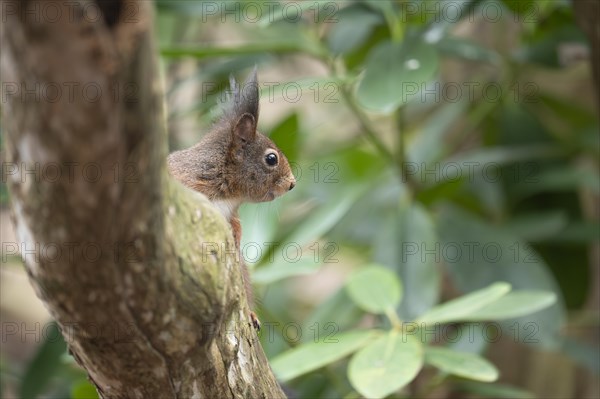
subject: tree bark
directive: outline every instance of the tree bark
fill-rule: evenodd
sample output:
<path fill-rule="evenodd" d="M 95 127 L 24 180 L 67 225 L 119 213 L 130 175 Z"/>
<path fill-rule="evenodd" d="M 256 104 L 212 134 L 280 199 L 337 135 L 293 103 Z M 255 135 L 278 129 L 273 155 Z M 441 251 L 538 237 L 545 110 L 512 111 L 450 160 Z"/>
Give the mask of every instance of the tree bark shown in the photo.
<path fill-rule="evenodd" d="M 590 45 L 590 64 L 595 84 L 596 100 L 600 102 L 600 27 L 599 23 L 600 15 L 600 4 L 595 0 L 576 0 L 572 3 L 577 22 L 588 38 Z"/>
<path fill-rule="evenodd" d="M 11 195 L 14 224 L 30 281 L 60 326 L 74 358 L 84 367 L 103 398 L 161 398 L 284 397 L 252 327 L 229 226 L 201 195 L 194 193 L 169 178 L 166 171 L 166 137 L 162 95 L 152 34 L 152 4 L 146 1 L 74 2 L 17 1 L 2 2 L 2 58 L 1 62 L 6 159 L 2 169 Z"/>

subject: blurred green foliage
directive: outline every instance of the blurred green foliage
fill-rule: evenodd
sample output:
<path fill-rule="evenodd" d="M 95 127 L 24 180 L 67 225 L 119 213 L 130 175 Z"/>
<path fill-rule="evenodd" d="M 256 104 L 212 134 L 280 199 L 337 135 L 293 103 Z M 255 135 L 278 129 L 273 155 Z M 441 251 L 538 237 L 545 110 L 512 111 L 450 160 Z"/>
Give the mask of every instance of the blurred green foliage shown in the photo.
<path fill-rule="evenodd" d="M 167 101 L 193 86 L 209 82 L 195 100 L 169 110 L 168 123 L 191 116 L 207 127 L 219 112 L 218 104 L 231 73 L 241 76 L 256 64 L 260 72 L 268 68 L 287 70 L 297 77 L 261 92 L 276 99 L 262 109 L 263 114 L 287 98 L 284 89 L 288 82 L 314 101 L 325 117 L 318 122 L 301 103 L 265 129 L 293 163 L 298 183 L 294 191 L 272 203 L 242 207 L 243 243 L 260 296 L 261 340 L 279 378 L 299 397 L 422 397 L 443 384 L 453 392 L 489 397 L 530 398 L 532 394 L 513 385 L 494 383 L 502 371 L 484 357 L 489 345 L 481 337 L 487 325 L 518 336 L 520 344 L 563 352 L 597 375 L 597 349 L 564 334 L 569 322 L 582 308 L 590 290 L 589 246 L 599 240 L 599 225 L 584 211 L 582 196 L 600 194 L 598 167 L 600 152 L 598 116 L 593 105 L 573 101 L 561 45 L 589 47 L 567 1 L 322 1 L 160 1 L 156 1 L 158 41 L 167 80 Z M 22 383 L 21 393 L 32 396 L 85 398 L 96 394 L 87 381 L 65 360 L 64 347 L 47 341 L 24 370 L 12 370 L 2 361 L 2 376 Z M 333 267 L 337 276 L 326 299 L 317 301 L 303 293 L 303 278 Z M 172 149 L 193 144 L 199 137 L 176 133 L 169 137 Z M 181 61 L 195 61 L 196 72 L 182 78 L 174 70 Z M 424 367 L 434 369 L 418 392 L 411 383 Z M 459 340 L 431 339 L 430 330 L 458 332 Z M 567 80 L 557 88 L 547 81 L 558 76 Z M 476 340 L 465 339 L 464 331 L 475 331 Z"/>
<path fill-rule="evenodd" d="M 95 388 L 88 380 L 86 374 L 83 369 L 76 365 L 74 360 L 67 352 L 67 347 L 56 322 L 50 322 L 42 327 L 37 336 L 41 337 L 41 341 L 34 355 L 26 365 L 22 368 L 4 361 L 0 365 L 0 372 L 2 383 L 16 388 L 15 397 L 22 398 L 36 398 L 40 397 L 51 398 L 94 399 L 98 398 Z M 27 333 L 32 335 L 34 330 Z"/>
<path fill-rule="evenodd" d="M 254 266 L 253 277 L 262 295 L 261 318 L 271 328 L 261 336 L 276 373 L 299 397 L 384 397 L 406 388 L 425 365 L 439 369 L 424 391 L 405 391 L 417 397 L 447 383 L 457 391 L 492 397 L 531 397 L 530 393 L 510 385 L 490 383 L 500 375 L 496 367 L 482 357 L 488 345 L 483 340 L 456 343 L 426 339 L 427 328 L 479 328 L 475 321 L 498 321 L 494 325 L 506 332 L 520 328 L 519 343 L 564 352 L 585 363 L 566 343 L 567 313 L 581 308 L 589 289 L 589 245 L 598 240 L 598 225 L 582 210 L 581 195 L 598 196 L 598 117 L 592 104 L 575 104 L 566 97 L 546 83 L 542 72 L 567 70 L 561 57 L 561 45 L 588 45 L 576 24 L 569 2 L 463 1 L 445 2 L 430 1 L 189 2 L 158 1 L 161 50 L 166 65 L 196 58 L 198 71 L 193 80 L 215 83 L 203 102 L 186 109 L 204 124 L 214 117 L 229 73 L 242 75 L 255 63 L 261 69 L 289 67 L 292 62 L 317 61 L 325 71 L 284 80 L 262 90 L 269 103 L 290 102 L 284 87 L 292 84 L 315 102 L 325 116 L 316 122 L 302 104 L 266 130 L 291 160 L 299 183 L 294 191 L 274 203 L 242 207 L 244 255 Z M 323 303 L 304 298 L 293 277 L 311 276 L 340 259 L 348 265 L 340 288 Z M 185 146 L 198 139 L 179 135 L 172 139 L 174 147 Z M 323 100 L 329 94 L 327 84 L 334 88 L 331 103 Z M 202 37 L 215 39 L 216 43 L 197 44 Z M 478 38 L 475 32 L 487 30 L 487 37 Z M 466 295 L 444 302 L 460 292 Z M 235 44 L 229 44 L 228 29 Z"/>
<path fill-rule="evenodd" d="M 287 102 L 285 84 L 295 84 L 306 96 L 315 86 L 322 96 L 311 98 L 325 116 L 316 122 L 302 104 L 266 130 L 296 166 L 298 188 L 274 203 L 242 207 L 243 244 L 262 298 L 261 319 L 273 328 L 261 336 L 276 373 L 300 397 L 381 397 L 396 393 L 412 381 L 425 364 L 438 369 L 424 393 L 448 383 L 457 391 L 492 397 L 531 397 L 530 393 L 505 384 L 491 384 L 500 374 L 483 356 L 487 342 L 430 342 L 419 335 L 432 324 L 437 328 L 476 328 L 475 321 L 494 321 L 505 332 L 521 327 L 519 342 L 566 353 L 582 361 L 566 343 L 567 313 L 581 308 L 589 289 L 589 245 L 598 240 L 598 224 L 583 213 L 581 194 L 598 195 L 598 117 L 592 104 L 575 104 L 560 91 L 547 84 L 543 72 L 567 70 L 561 57 L 561 45 L 588 46 L 567 2 L 463 1 L 444 2 L 428 1 L 271 2 L 158 2 L 162 54 L 167 65 L 196 58 L 199 72 L 192 79 L 216 83 L 204 102 L 189 109 L 203 123 L 214 117 L 228 73 L 243 75 L 252 66 L 282 68 L 299 61 L 300 76 L 262 90 L 269 103 Z M 342 286 L 322 303 L 305 299 L 293 276 L 309 276 L 331 266 L 334 259 L 348 264 Z M 303 57 L 315 61 L 326 71 L 306 76 Z M 216 43 L 198 44 L 198 37 L 211 37 L 210 30 L 217 27 Z M 334 85 L 334 102 L 323 101 L 327 83 Z M 198 138 L 174 137 L 174 147 L 185 146 Z M 229 29 L 233 39 L 218 37 Z M 409 395 L 424 394 L 410 386 Z M 468 294 L 446 303 L 459 292 Z M 185 20 L 189 28 L 173 27 Z"/>

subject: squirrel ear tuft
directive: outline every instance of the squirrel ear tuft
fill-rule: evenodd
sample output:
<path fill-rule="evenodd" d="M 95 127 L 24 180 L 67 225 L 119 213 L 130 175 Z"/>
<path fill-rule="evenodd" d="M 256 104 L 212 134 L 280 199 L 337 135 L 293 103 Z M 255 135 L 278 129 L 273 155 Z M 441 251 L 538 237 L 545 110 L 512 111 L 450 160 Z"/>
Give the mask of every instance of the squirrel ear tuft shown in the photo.
<path fill-rule="evenodd" d="M 259 88 L 257 78 L 257 70 L 255 66 L 253 71 L 244 83 L 240 87 L 233 77 L 234 76 L 230 76 L 230 89 L 231 93 L 227 101 L 224 111 L 223 119 L 227 121 L 237 123 L 244 114 L 249 114 L 255 119 L 255 124 L 258 119 L 259 111 Z"/>
<path fill-rule="evenodd" d="M 242 99 L 241 99 L 243 111 L 250 114 L 254 117 L 256 121 L 258 120 L 259 108 L 259 86 L 257 78 L 257 70 L 256 65 L 252 72 L 247 79 L 243 85 L 241 92 Z"/>
<path fill-rule="evenodd" d="M 249 142 L 254 140 L 256 133 L 256 119 L 252 115 L 248 113 L 244 113 L 237 121 L 233 129 L 234 142 Z"/>

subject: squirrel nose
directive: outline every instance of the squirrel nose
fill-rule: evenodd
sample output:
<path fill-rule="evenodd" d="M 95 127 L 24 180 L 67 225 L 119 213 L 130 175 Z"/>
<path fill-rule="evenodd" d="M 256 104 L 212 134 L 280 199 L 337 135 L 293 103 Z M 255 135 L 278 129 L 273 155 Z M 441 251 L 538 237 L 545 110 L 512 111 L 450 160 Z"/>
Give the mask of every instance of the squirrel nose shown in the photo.
<path fill-rule="evenodd" d="M 291 182 L 289 188 L 289 190 L 292 190 L 295 186 L 296 185 L 295 181 L 293 182 Z"/>

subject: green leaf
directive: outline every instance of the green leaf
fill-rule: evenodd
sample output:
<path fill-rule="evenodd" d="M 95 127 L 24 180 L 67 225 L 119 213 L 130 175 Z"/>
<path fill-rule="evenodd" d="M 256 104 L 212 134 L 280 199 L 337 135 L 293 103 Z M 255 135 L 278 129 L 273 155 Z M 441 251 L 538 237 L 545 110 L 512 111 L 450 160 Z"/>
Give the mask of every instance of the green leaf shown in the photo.
<path fill-rule="evenodd" d="M 58 326 L 55 322 L 51 322 L 44 330 L 44 340 L 34 357 L 28 364 L 23 377 L 20 388 L 20 397 L 25 398 L 34 398 L 44 391 L 44 389 L 51 378 L 61 371 L 61 359 L 67 348 Z"/>
<path fill-rule="evenodd" d="M 373 330 L 355 330 L 330 337 L 323 342 L 312 343 L 304 344 L 283 353 L 272 359 L 270 363 L 279 381 L 283 382 L 288 381 L 299 376 L 320 368 L 343 358 L 354 352 L 366 344 L 375 334 Z"/>
<path fill-rule="evenodd" d="M 548 240 L 553 242 L 584 243 L 597 242 L 600 238 L 600 224 L 592 221 L 584 221 L 580 222 L 571 222 L 556 236 Z"/>
<path fill-rule="evenodd" d="M 429 324 L 440 323 L 444 323 L 456 321 L 465 321 L 470 320 L 470 315 L 484 306 L 495 301 L 509 292 L 511 288 L 510 284 L 503 282 L 497 282 L 485 288 L 475 291 L 463 296 L 434 307 L 417 319 L 417 323 L 425 323 Z"/>
<path fill-rule="evenodd" d="M 474 182 L 481 180 L 491 183 L 496 183 L 499 178 L 498 171 L 499 167 L 521 161 L 529 161 L 528 165 L 534 165 L 532 161 L 556 158 L 565 155 L 565 149 L 555 145 L 539 144 L 532 145 L 485 147 L 451 156 L 439 164 L 419 166 L 421 173 L 414 176 L 420 178 L 421 183 L 440 184 L 450 181 L 464 180 Z M 522 170 L 521 180 L 529 184 L 537 179 L 536 171 L 531 168 Z M 432 170 L 432 174 L 423 172 L 428 169 Z"/>
<path fill-rule="evenodd" d="M 514 13 L 519 14 L 527 15 L 532 11 L 540 12 L 538 8 L 533 8 L 537 5 L 534 1 L 510 0 L 502 0 L 502 2 L 508 9 Z"/>
<path fill-rule="evenodd" d="M 369 0 L 362 0 L 362 3 L 368 6 L 374 10 L 380 11 L 385 14 L 391 14 L 395 13 L 394 5 L 392 1 Z"/>
<path fill-rule="evenodd" d="M 555 145 L 537 144 L 532 145 L 493 147 L 480 148 L 469 152 L 458 154 L 452 158 L 448 159 L 447 163 L 457 163 L 460 165 L 466 165 L 470 162 L 476 170 L 491 164 L 506 165 L 514 162 L 554 158 L 565 154 L 564 149 Z"/>
<path fill-rule="evenodd" d="M 0 187 L 0 206 L 8 206 L 9 204 L 9 194 L 8 189 L 6 184 L 1 184 Z"/>
<path fill-rule="evenodd" d="M 290 163 L 296 162 L 299 146 L 298 140 L 299 136 L 299 128 L 298 115 L 294 112 L 285 118 L 276 126 L 270 132 L 269 136 L 276 144 L 279 149 L 283 152 Z"/>
<path fill-rule="evenodd" d="M 364 43 L 376 25 L 380 24 L 383 20 L 380 15 L 372 12 L 358 4 L 345 7 L 338 13 L 337 17 L 339 21 L 333 25 L 328 34 L 327 39 L 328 46 L 334 54 L 344 54 L 356 48 Z"/>
<path fill-rule="evenodd" d="M 559 56 L 559 48 L 561 44 L 566 42 L 575 43 L 586 43 L 586 37 L 582 30 L 578 28 L 575 24 L 571 25 L 554 29 L 543 38 L 527 46 L 520 47 L 515 56 L 516 60 L 520 62 L 534 63 L 538 63 L 546 67 L 550 67 L 557 68 L 562 67 Z"/>
<path fill-rule="evenodd" d="M 266 9 L 263 15 L 265 16 L 258 21 L 259 26 L 263 28 L 267 27 L 279 21 L 291 22 L 295 22 L 305 15 L 309 15 L 308 10 L 314 11 L 316 16 L 321 18 L 321 17 L 334 19 L 337 8 L 333 8 L 333 16 L 330 10 L 334 5 L 330 0 L 315 0 L 313 1 L 300 2 L 294 3 L 293 7 L 287 11 L 283 9 L 285 4 L 278 2 L 270 2 L 269 13 Z"/>
<path fill-rule="evenodd" d="M 558 344 L 558 335 L 564 324 L 566 315 L 561 292 L 548 266 L 535 250 L 517 236 L 511 234 L 455 206 L 443 206 L 438 209 L 438 231 L 442 241 L 441 246 L 449 274 L 457 288 L 465 292 L 471 291 L 498 281 L 506 281 L 515 289 L 552 291 L 557 295 L 557 303 L 540 312 L 525 317 L 517 322 L 523 323 L 534 322 L 539 329 L 536 337 L 546 348 Z"/>
<path fill-rule="evenodd" d="M 451 130 L 452 125 L 462 117 L 468 105 L 466 101 L 445 104 L 438 109 L 426 119 L 424 123 L 417 133 L 416 137 L 409 143 L 407 154 L 409 161 L 417 165 L 419 169 L 423 169 L 422 164 L 437 161 L 449 151 L 446 136 Z"/>
<path fill-rule="evenodd" d="M 349 241 L 356 245 L 367 245 L 373 248 L 373 261 L 387 266 L 394 271 L 399 263 L 400 251 L 397 238 L 398 222 L 397 210 L 398 204 L 397 200 L 405 189 L 400 183 L 395 170 L 392 170 L 389 166 L 383 170 L 380 169 L 379 176 L 372 178 L 377 182 L 372 187 L 368 194 L 360 198 L 345 217 L 340 222 L 330 236 L 333 240 Z M 362 227 L 358 230 L 356 226 Z"/>
<path fill-rule="evenodd" d="M 446 36 L 436 43 L 436 46 L 441 54 L 457 57 L 472 61 L 480 61 L 494 64 L 498 64 L 502 59 L 499 54 L 492 50 L 484 47 L 473 41 L 455 36 Z"/>
<path fill-rule="evenodd" d="M 521 195 L 533 195 L 542 192 L 552 192 L 575 191 L 584 188 L 588 188 L 595 194 L 600 193 L 600 177 L 595 169 L 587 168 L 588 169 L 573 167 L 570 165 L 563 165 L 559 168 L 543 171 L 537 175 L 533 181 L 521 181 L 518 188 Z"/>
<path fill-rule="evenodd" d="M 462 377 L 480 381 L 489 382 L 497 380 L 499 373 L 495 366 L 480 356 L 472 353 L 460 352 L 445 348 L 435 347 L 427 347 L 425 350 L 425 362 L 436 367 L 441 370 L 447 373 Z"/>
<path fill-rule="evenodd" d="M 399 273 L 404 288 L 402 302 L 400 308 L 403 317 L 413 319 L 438 303 L 440 290 L 441 276 L 439 266 L 434 257 L 427 256 L 423 260 L 421 253 L 410 256 L 407 253 L 408 249 L 420 245 L 426 248 L 433 248 L 438 240 L 434 221 L 428 210 L 419 203 L 415 202 L 406 209 L 400 211 L 400 224 L 401 232 L 398 242 L 402 241 L 401 255 Z"/>
<path fill-rule="evenodd" d="M 568 218 L 566 212 L 562 211 L 554 211 L 550 212 L 529 214 L 512 219 L 500 228 L 530 242 L 536 242 L 544 240 L 551 237 L 555 237 L 564 229 L 568 222 Z"/>
<path fill-rule="evenodd" d="M 448 340 L 452 343 L 447 347 L 453 351 L 480 354 L 485 350 L 489 343 L 484 329 L 488 325 L 485 323 L 476 322 L 478 323 L 461 323 L 461 325 L 457 326 L 457 333 L 458 339 Z"/>
<path fill-rule="evenodd" d="M 357 199 L 369 186 L 365 184 L 356 184 L 348 186 L 345 189 L 337 191 L 336 196 L 316 210 L 296 228 L 287 241 L 295 243 L 302 247 L 311 242 L 318 239 L 327 232 L 346 214 Z"/>
<path fill-rule="evenodd" d="M 552 115 L 560 121 L 568 125 L 571 131 L 562 133 L 568 135 L 563 138 L 576 141 L 582 136 L 581 130 L 586 130 L 590 128 L 594 129 L 595 142 L 598 143 L 598 130 L 597 126 L 598 121 L 595 113 L 589 109 L 582 107 L 576 102 L 571 101 L 568 97 L 558 96 L 542 91 L 536 95 L 535 99 L 539 99 L 539 106 L 531 110 L 546 128 L 556 128 L 555 123 L 549 124 L 550 121 L 546 120 L 548 115 Z"/>
<path fill-rule="evenodd" d="M 556 296 L 554 293 L 545 291 L 521 290 L 511 292 L 495 301 L 484 306 L 473 312 L 469 315 L 468 319 L 472 321 L 481 320 L 498 320 L 509 319 L 524 316 L 533 313 L 550 306 L 556 302 Z"/>
<path fill-rule="evenodd" d="M 375 26 L 372 31 L 367 37 L 365 42 L 344 55 L 343 60 L 349 72 L 356 73 L 364 70 L 365 64 L 372 49 L 380 43 L 389 39 L 390 34 L 388 26 L 384 24 L 380 24 Z"/>
<path fill-rule="evenodd" d="M 395 273 L 390 270 L 378 265 L 371 265 L 352 273 L 346 284 L 346 289 L 349 295 L 356 304 L 366 311 L 377 314 L 383 313 L 387 310 L 396 308 L 400 302 L 402 294 L 402 288 L 399 280 Z"/>
<path fill-rule="evenodd" d="M 497 399 L 534 399 L 535 395 L 529 392 L 513 386 L 505 384 L 486 383 L 473 381 L 461 381 L 457 383 L 457 387 L 462 391 L 473 393 L 479 396 L 487 397 Z"/>
<path fill-rule="evenodd" d="M 400 389 L 412 381 L 421 369 L 423 364 L 423 349 L 419 341 L 414 338 L 415 337 L 403 335 L 393 330 L 386 334 L 359 351 L 351 360 L 348 369 L 348 376 L 351 384 L 362 396 L 369 398 L 382 398 Z"/>
<path fill-rule="evenodd" d="M 439 302 L 439 296 L 440 276 L 439 265 L 433 256 L 422 257 L 421 248 L 434 248 L 438 241 L 436 236 L 435 223 L 427 210 L 419 202 L 400 204 L 401 208 L 388 217 L 380 226 L 380 233 L 375 236 L 374 244 L 375 260 L 384 264 L 397 272 L 402 282 L 403 292 L 399 312 L 402 319 L 412 320 Z"/>
<path fill-rule="evenodd" d="M 435 12 L 413 13 L 407 13 L 406 18 L 407 16 L 412 23 L 419 23 L 428 25 L 425 35 L 430 38 L 430 41 L 434 42 L 437 37 L 444 35 L 463 20 L 467 16 L 472 15 L 473 10 L 481 0 L 453 0 L 451 4 L 456 9 L 457 13 L 453 13 L 451 17 L 447 12 L 442 1 L 431 2 L 432 7 L 435 3 L 443 5 Z M 434 34 L 430 33 L 433 31 L 437 33 Z M 410 14 L 414 14 L 411 19 Z M 424 3 L 422 3 L 424 8 Z"/>
<path fill-rule="evenodd" d="M 438 56 L 433 46 L 418 39 L 412 38 L 400 43 L 385 41 L 372 50 L 366 63 L 366 71 L 363 78 L 359 84 L 357 92 L 358 101 L 366 108 L 387 113 L 391 112 L 410 99 L 409 94 L 420 90 L 423 84 L 433 77 L 438 65 Z"/>
<path fill-rule="evenodd" d="M 340 85 L 347 83 L 345 79 L 330 77 L 309 77 L 296 80 L 283 82 L 278 82 L 274 85 L 269 85 L 260 89 L 260 96 L 263 98 L 268 98 L 270 102 L 281 98 L 284 102 L 300 101 L 301 98 L 311 98 L 314 102 L 335 103 L 339 102 L 339 95 L 338 93 Z"/>
<path fill-rule="evenodd" d="M 343 287 L 334 294 L 329 297 L 323 302 L 318 304 L 311 315 L 303 322 L 303 330 L 308 331 L 316 325 L 326 326 L 329 323 L 335 323 L 335 327 L 341 331 L 346 330 L 357 323 L 364 313 L 361 309 L 359 309 L 349 297 L 345 289 Z M 307 341 L 314 338 L 309 334 L 303 334 L 303 341 Z"/>
<path fill-rule="evenodd" d="M 262 267 L 252 273 L 252 282 L 259 284 L 270 284 L 289 277 L 312 274 L 318 270 L 321 264 L 320 262 L 316 262 L 313 256 L 301 257 L 297 262 L 290 262 L 283 260 L 268 266 Z"/>
<path fill-rule="evenodd" d="M 498 130 L 495 132 L 490 128 L 486 134 L 489 141 L 498 143 L 496 145 L 516 147 L 530 145 L 542 145 L 552 143 L 558 144 L 552 138 L 552 134 L 542 121 L 546 118 L 541 115 L 539 116 L 532 112 L 532 108 L 525 107 L 524 103 L 536 103 L 538 94 L 536 90 L 524 90 L 514 92 L 513 101 L 505 101 L 495 114 L 497 115 L 492 122 Z M 500 135 L 493 138 L 496 134 Z"/>
<path fill-rule="evenodd" d="M 279 223 L 279 215 L 282 205 L 282 201 L 273 201 L 273 202 L 253 204 L 246 204 L 239 208 L 239 215 L 243 228 L 243 234 L 241 242 L 241 248 L 245 261 L 249 264 L 256 264 L 261 262 L 267 255 L 269 248 L 268 243 L 273 242 L 276 234 Z"/>
<path fill-rule="evenodd" d="M 292 43 L 280 43 L 255 43 L 245 44 L 241 46 L 233 47 L 212 47 L 190 46 L 170 46 L 161 48 L 160 51 L 161 56 L 171 58 L 192 57 L 198 59 L 231 56 L 238 56 L 248 54 L 257 54 L 267 52 L 281 53 L 300 52 L 304 50 L 302 46 Z"/>
<path fill-rule="evenodd" d="M 70 392 L 71 399 L 95 399 L 99 398 L 96 389 L 89 381 L 85 380 L 81 380 L 71 385 L 71 394 Z"/>

